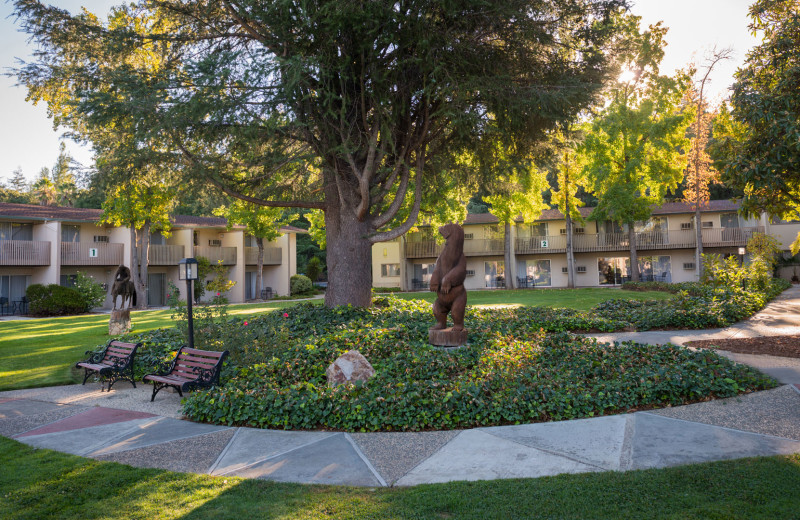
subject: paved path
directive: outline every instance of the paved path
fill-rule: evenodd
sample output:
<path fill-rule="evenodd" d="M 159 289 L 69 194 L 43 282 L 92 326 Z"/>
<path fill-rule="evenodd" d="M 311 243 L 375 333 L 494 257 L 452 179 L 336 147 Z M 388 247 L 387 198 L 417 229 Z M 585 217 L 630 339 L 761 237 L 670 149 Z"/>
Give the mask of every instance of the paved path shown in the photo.
<path fill-rule="evenodd" d="M 290 482 L 367 486 L 401 486 L 462 480 L 535 477 L 558 474 L 652 468 L 753 456 L 800 453 L 800 379 L 795 381 L 797 360 L 764 356 L 751 356 L 743 362 L 785 371 L 781 379 L 788 384 L 771 390 L 733 398 L 659 410 L 581 420 L 440 432 L 392 433 L 292 432 L 216 426 L 181 420 L 178 395 L 161 391 L 155 403 L 149 403 L 150 389 L 141 385 L 136 390 L 121 381 L 111 393 L 98 392 L 98 385 L 53 387 L 0 393 L 0 434 L 34 446 L 133 465 L 216 475 L 230 475 Z M 800 288 L 792 288 L 752 319 L 725 330 L 614 334 L 599 337 L 604 340 L 679 343 L 693 339 L 796 333 L 800 328 Z"/>

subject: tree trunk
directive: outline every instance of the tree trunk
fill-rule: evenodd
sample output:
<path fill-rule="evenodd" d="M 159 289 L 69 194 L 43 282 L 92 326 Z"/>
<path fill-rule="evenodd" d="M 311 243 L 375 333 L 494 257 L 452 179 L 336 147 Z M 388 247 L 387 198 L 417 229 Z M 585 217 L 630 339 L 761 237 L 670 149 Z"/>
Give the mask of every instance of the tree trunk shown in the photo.
<path fill-rule="evenodd" d="M 506 275 L 505 280 L 505 287 L 508 289 L 516 289 L 516 271 L 512 272 L 512 258 L 513 252 L 511 246 L 511 225 L 507 221 L 504 225 L 504 253 L 505 271 Z"/>
<path fill-rule="evenodd" d="M 371 256 L 372 245 L 368 236 L 370 231 L 368 222 L 358 220 L 354 212 L 337 204 L 329 204 L 325 212 L 325 220 L 327 249 L 328 285 L 325 296 L 325 306 L 330 307 L 349 304 L 360 307 L 369 307 L 371 303 L 372 273 Z"/>
<path fill-rule="evenodd" d="M 631 281 L 635 282 L 639 282 L 638 261 L 637 251 L 636 244 L 636 236 L 634 223 L 629 223 L 629 227 L 628 231 L 630 250 L 631 276 Z"/>
<path fill-rule="evenodd" d="M 573 224 L 570 213 L 568 203 L 567 206 L 567 210 L 565 215 L 566 223 L 566 254 L 568 277 L 568 288 L 573 289 L 575 288 L 575 268 L 573 245 Z"/>
<path fill-rule="evenodd" d="M 256 243 L 258 248 L 257 261 L 256 286 L 256 297 L 260 299 L 262 294 L 263 288 L 263 268 L 264 246 L 264 239 L 260 237 L 256 237 Z"/>
<path fill-rule="evenodd" d="M 150 239 L 150 224 L 147 220 L 141 230 L 139 230 L 137 240 L 137 245 L 135 253 L 137 267 L 133 270 L 133 278 L 137 301 L 137 309 L 148 309 L 147 298 L 148 258 Z"/>
<path fill-rule="evenodd" d="M 702 258 L 703 252 L 702 229 L 700 205 L 698 201 L 695 213 L 696 249 L 696 269 L 699 282 L 702 278 L 703 274 L 703 267 Z"/>

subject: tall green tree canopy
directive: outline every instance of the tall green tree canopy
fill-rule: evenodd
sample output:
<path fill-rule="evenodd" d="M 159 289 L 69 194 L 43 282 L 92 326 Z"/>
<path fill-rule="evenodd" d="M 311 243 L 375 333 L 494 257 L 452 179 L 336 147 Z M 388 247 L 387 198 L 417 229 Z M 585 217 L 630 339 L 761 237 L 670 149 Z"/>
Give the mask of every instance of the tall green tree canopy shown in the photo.
<path fill-rule="evenodd" d="M 615 32 L 614 14 L 625 0 L 465 0 L 458 2 L 380 0 L 352 2 L 329 1 L 287 2 L 150 0 L 115 10 L 107 25 L 88 13 L 75 16 L 32 0 L 16 0 L 16 12 L 40 48 L 35 61 L 18 71 L 35 98 L 48 100 L 56 117 L 79 133 L 98 128 L 124 128 L 131 136 L 128 158 L 148 153 L 182 174 L 205 179 L 228 194 L 259 205 L 322 209 L 325 215 L 329 277 L 326 304 L 370 305 L 371 244 L 401 235 L 413 226 L 421 211 L 447 200 L 450 188 L 482 185 L 505 166 L 493 153 L 499 147 L 510 152 L 511 163 L 525 157 L 556 123 L 571 119 L 589 103 L 606 78 L 609 69 L 604 47 Z M 463 168 L 465 157 L 481 169 Z"/>
<path fill-rule="evenodd" d="M 743 210 L 747 213 L 754 214 L 764 210 L 773 215 L 795 218 L 800 214 L 800 4 L 795 0 L 758 0 L 750 8 L 750 30 L 762 36 L 762 42 L 748 53 L 745 64 L 737 71 L 730 102 L 730 113 L 724 110 L 714 127 L 713 157 L 725 183 L 744 191 Z"/>

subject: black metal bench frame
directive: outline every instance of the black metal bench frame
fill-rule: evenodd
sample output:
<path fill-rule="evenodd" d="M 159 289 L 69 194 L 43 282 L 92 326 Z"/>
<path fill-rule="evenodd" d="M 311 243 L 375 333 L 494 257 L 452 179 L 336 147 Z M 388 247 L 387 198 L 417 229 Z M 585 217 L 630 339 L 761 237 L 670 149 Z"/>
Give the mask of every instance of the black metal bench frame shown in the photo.
<path fill-rule="evenodd" d="M 183 397 L 183 392 L 205 387 L 211 387 L 219 384 L 220 371 L 224 360 L 228 354 L 227 350 L 221 352 L 192 349 L 184 345 L 177 353 L 169 367 L 156 373 L 148 374 L 143 377 L 143 382 L 152 382 L 154 386 L 151 401 L 154 401 L 156 395 L 162 388 L 173 387 L 178 391 L 179 396 Z"/>
<path fill-rule="evenodd" d="M 108 382 L 108 391 L 110 391 L 115 382 L 119 380 L 130 381 L 135 389 L 136 387 L 133 368 L 135 355 L 138 348 L 142 346 L 141 342 L 136 344 L 123 342 L 111 339 L 102 351 L 85 351 L 90 356 L 86 360 L 76 363 L 75 368 L 84 368 L 83 386 L 92 374 L 97 374 L 101 379 L 101 392 L 106 381 Z"/>

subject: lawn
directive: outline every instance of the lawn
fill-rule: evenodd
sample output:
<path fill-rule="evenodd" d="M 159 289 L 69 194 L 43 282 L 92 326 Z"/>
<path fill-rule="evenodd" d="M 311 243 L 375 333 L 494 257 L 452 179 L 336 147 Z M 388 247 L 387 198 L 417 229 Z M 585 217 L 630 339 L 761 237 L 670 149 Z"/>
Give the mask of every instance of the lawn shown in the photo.
<path fill-rule="evenodd" d="M 673 298 L 674 294 L 652 291 L 645 292 L 629 291 L 612 288 L 582 288 L 580 289 L 527 289 L 505 290 L 481 290 L 468 292 L 468 305 L 482 306 L 497 305 L 538 306 L 557 308 L 570 308 L 578 310 L 589 310 L 599 303 L 612 299 L 639 300 L 663 300 Z M 432 303 L 436 298 L 436 294 L 429 291 L 406 293 L 394 293 L 398 298 L 407 299 L 423 299 Z"/>
<path fill-rule="evenodd" d="M 24 388 L 69 384 L 81 381 L 73 376 L 71 366 L 84 357 L 85 351 L 109 341 L 108 328 L 109 316 L 105 314 L 89 314 L 77 316 L 31 320 L 0 321 L 0 391 Z M 131 315 L 135 333 L 172 325 L 169 309 L 148 311 L 133 311 Z M 298 304 L 293 301 L 276 301 L 274 302 L 231 306 L 228 314 L 257 314 Z"/>
<path fill-rule="evenodd" d="M 0 505 L 4 519 L 127 519 L 134 518 L 187 519 L 262 518 L 299 519 L 335 518 L 340 519 L 400 519 L 407 518 L 510 519 L 515 518 L 600 519 L 637 518 L 660 519 L 686 519 L 705 518 L 763 520 L 796 519 L 800 506 L 800 455 L 744 459 L 653 470 L 563 475 L 543 478 L 451 483 L 403 488 L 381 489 L 303 485 L 179 473 L 101 462 L 43 449 L 34 449 L 0 436 Z"/>

